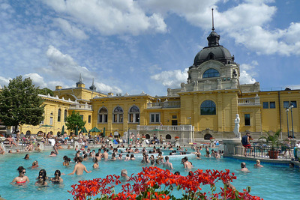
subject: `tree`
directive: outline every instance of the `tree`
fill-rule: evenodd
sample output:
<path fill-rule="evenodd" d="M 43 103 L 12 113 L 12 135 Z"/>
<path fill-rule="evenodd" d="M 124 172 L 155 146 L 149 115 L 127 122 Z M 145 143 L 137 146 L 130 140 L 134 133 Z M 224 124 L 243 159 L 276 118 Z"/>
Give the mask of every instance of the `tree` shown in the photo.
<path fill-rule="evenodd" d="M 22 76 L 19 76 L 14 79 L 10 80 L 8 86 L 4 86 L 3 90 L 0 93 L 0 118 L 3 123 L 7 126 L 11 126 L 15 127 L 15 132 L 19 125 L 27 124 L 32 125 L 39 125 L 42 120 L 44 119 L 43 115 L 44 111 L 43 100 L 42 98 L 38 96 L 38 90 L 39 88 L 32 84 L 32 80 L 30 78 L 22 79 Z"/>
<path fill-rule="evenodd" d="M 42 89 L 38 89 L 38 93 L 43 95 L 47 95 L 50 94 L 50 96 L 54 96 L 54 92 L 50 89 L 48 88 L 44 88 Z"/>
<path fill-rule="evenodd" d="M 66 125 L 68 130 L 72 130 L 75 131 L 76 129 L 77 126 L 78 130 L 80 130 L 85 126 L 86 122 L 84 120 L 83 122 L 82 116 L 80 116 L 79 112 L 75 113 L 74 109 L 72 113 L 72 114 L 66 118 Z"/>

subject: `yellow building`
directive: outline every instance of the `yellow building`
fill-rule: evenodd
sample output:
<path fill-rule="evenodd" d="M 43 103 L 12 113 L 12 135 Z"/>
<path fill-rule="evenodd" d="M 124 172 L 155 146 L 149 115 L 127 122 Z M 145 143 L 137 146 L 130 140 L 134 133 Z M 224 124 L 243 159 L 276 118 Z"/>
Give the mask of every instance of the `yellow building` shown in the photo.
<path fill-rule="evenodd" d="M 188 69 L 188 78 L 186 83 L 181 83 L 180 88 L 167 90 L 167 96 L 154 97 L 143 93 L 137 95 L 121 94 L 114 95 L 110 93 L 106 95 L 96 91 L 94 84 L 87 90 L 81 78 L 74 88 L 64 88 L 57 86 L 54 92 L 55 97 L 42 96 L 45 100 L 45 120 L 42 124 L 53 126 L 49 128 L 43 127 L 22 126 L 22 131 L 35 133 L 39 130 L 46 131 L 51 131 L 55 134 L 60 131 L 64 123 L 65 116 L 74 110 L 82 115 L 88 131 L 93 128 L 106 129 L 106 135 L 113 134 L 125 135 L 128 131 L 135 134 L 145 134 L 148 138 L 154 134 L 161 135 L 163 139 L 172 139 L 176 136 L 180 137 L 182 141 L 190 142 L 211 138 L 229 138 L 234 137 L 235 120 L 238 113 L 240 118 L 239 129 L 242 135 L 247 130 L 251 131 L 254 138 L 258 138 L 264 131 L 275 131 L 282 129 L 283 138 L 291 135 L 299 136 L 299 113 L 297 103 L 300 99 L 300 90 L 270 91 L 261 91 L 259 83 L 241 85 L 239 82 L 240 74 L 239 64 L 235 62 L 233 57 L 227 49 L 219 44 L 220 37 L 213 29 L 208 38 L 208 46 L 203 48 L 195 57 L 194 64 Z"/>

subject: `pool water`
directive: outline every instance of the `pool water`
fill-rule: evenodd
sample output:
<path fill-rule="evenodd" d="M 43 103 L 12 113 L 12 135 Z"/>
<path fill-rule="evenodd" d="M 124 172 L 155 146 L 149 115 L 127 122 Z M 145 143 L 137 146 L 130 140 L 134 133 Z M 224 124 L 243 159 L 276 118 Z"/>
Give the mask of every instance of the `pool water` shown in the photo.
<path fill-rule="evenodd" d="M 63 166 L 63 155 L 73 158 L 75 154 L 75 150 L 60 150 L 58 157 L 49 157 L 49 151 L 38 153 L 30 153 L 30 160 L 23 160 L 25 154 L 7 154 L 0 157 L 0 196 L 7 200 L 14 199 L 54 199 L 72 199 L 72 195 L 66 192 L 72 189 L 70 185 L 78 183 L 79 180 L 86 180 L 101 177 L 105 177 L 109 174 L 115 174 L 120 175 L 121 169 L 127 169 L 129 174 L 140 172 L 143 167 L 148 166 L 141 163 L 141 157 L 137 155 L 137 160 L 133 161 L 103 161 L 99 162 L 99 169 L 92 169 L 93 164 L 92 159 L 83 162 L 87 169 L 92 171 L 92 173 L 77 176 L 61 175 L 64 181 L 64 185 L 55 185 L 49 182 L 47 187 L 40 188 L 34 185 L 40 169 L 46 169 L 48 177 L 53 177 L 55 170 L 59 169 L 63 173 L 67 174 L 73 171 L 74 163 L 67 167 Z M 254 162 L 249 161 L 245 161 L 250 173 L 244 173 L 237 171 L 240 167 L 240 161 L 228 158 L 215 159 L 202 157 L 202 160 L 195 159 L 194 155 L 189 159 L 193 164 L 196 169 L 212 169 L 223 170 L 228 169 L 236 174 L 237 179 L 232 183 L 240 192 L 248 186 L 252 189 L 250 194 L 273 200 L 280 199 L 300 199 L 300 195 L 298 191 L 300 184 L 300 175 L 299 168 L 290 168 L 285 165 L 274 165 L 261 163 L 265 166 L 262 168 L 254 168 Z M 29 178 L 30 182 L 23 186 L 10 185 L 10 182 L 18 175 L 17 168 L 23 165 L 26 169 L 26 174 Z M 181 163 L 181 156 L 170 156 L 170 160 L 173 164 L 174 169 L 173 172 L 180 171 L 181 175 L 187 175 L 188 173 Z M 36 169 L 29 169 L 34 160 L 38 160 L 40 166 Z M 203 156 L 205 151 L 201 151 Z M 126 154 L 122 154 L 124 159 Z M 167 151 L 164 155 L 168 155 Z"/>

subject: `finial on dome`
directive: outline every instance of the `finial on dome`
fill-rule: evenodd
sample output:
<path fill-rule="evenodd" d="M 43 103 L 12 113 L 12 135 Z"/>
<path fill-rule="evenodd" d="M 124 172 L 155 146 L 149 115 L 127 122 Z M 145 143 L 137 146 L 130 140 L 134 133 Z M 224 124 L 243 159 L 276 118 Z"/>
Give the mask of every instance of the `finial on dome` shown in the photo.
<path fill-rule="evenodd" d="M 215 29 L 214 26 L 214 22 L 213 11 L 214 9 L 212 7 L 212 31 L 216 30 Z"/>
<path fill-rule="evenodd" d="M 95 91 L 96 89 L 95 85 L 94 84 L 94 77 L 93 79 L 92 86 L 90 86 L 90 90 L 91 90 Z"/>

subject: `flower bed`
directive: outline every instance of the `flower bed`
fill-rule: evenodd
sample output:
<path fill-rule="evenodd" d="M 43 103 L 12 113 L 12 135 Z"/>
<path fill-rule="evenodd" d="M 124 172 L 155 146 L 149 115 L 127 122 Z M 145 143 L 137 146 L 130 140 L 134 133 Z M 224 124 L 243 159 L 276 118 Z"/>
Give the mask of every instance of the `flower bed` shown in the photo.
<path fill-rule="evenodd" d="M 120 176 L 114 175 L 109 175 L 105 178 L 98 178 L 90 180 L 79 181 L 79 184 L 72 185 L 73 190 L 69 191 L 73 196 L 74 199 L 79 200 L 91 199 L 92 196 L 100 195 L 100 197 L 95 199 L 102 200 L 106 199 L 119 200 L 136 199 L 140 200 L 153 199 L 168 199 L 177 200 L 177 198 L 171 194 L 173 190 L 184 190 L 183 195 L 180 199 L 211 199 L 215 200 L 222 199 L 229 199 L 258 200 L 262 198 L 250 195 L 248 191 L 239 192 L 227 187 L 225 183 L 231 182 L 236 178 L 232 172 L 231 175 L 229 170 L 224 171 L 212 170 L 198 170 L 191 172 L 189 176 L 174 175 L 173 173 L 168 170 L 161 169 L 157 167 L 144 167 L 142 171 L 136 175 L 132 174 L 129 180 L 132 184 L 128 182 L 122 186 L 122 191 L 119 193 L 114 193 L 114 185 L 120 184 Z M 221 180 L 224 184 L 224 188 L 221 188 L 221 192 L 217 193 L 215 183 Z M 210 185 L 211 191 L 210 193 L 203 192 L 201 188 L 203 185 Z"/>

